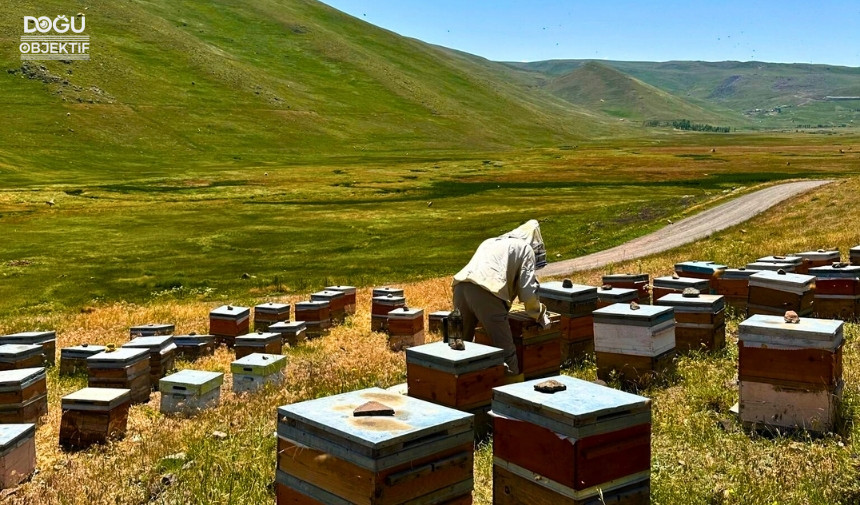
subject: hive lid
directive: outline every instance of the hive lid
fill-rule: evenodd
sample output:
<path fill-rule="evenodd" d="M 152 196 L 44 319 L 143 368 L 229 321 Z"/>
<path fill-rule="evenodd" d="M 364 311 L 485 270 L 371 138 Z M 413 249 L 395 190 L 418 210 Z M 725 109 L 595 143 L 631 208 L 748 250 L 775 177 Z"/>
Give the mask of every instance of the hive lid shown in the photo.
<path fill-rule="evenodd" d="M 815 280 L 815 276 L 789 273 L 782 274 L 772 271 L 762 271 L 750 276 L 749 281 L 751 287 L 756 286 L 777 289 L 798 294 L 802 294 L 811 289 Z"/>
<path fill-rule="evenodd" d="M 658 277 L 653 280 L 653 286 L 655 287 L 678 289 L 684 289 L 690 287 L 698 289 L 704 292 L 709 291 L 710 287 L 710 281 L 707 279 L 703 279 L 687 277 L 681 277 L 675 278 L 671 276 L 664 276 L 662 277 Z"/>
<path fill-rule="evenodd" d="M 535 386 L 547 379 L 537 379 L 499 387 L 493 389 L 492 413 L 525 421 L 544 427 L 562 435 L 578 438 L 619 430 L 626 427 L 649 423 L 651 418 L 651 403 L 650 399 L 568 376 L 557 376 L 551 378 L 566 386 L 565 390 L 550 394 L 536 391 Z"/>
<path fill-rule="evenodd" d="M 0 337 L 0 344 L 39 344 L 56 339 L 56 331 L 31 331 L 29 332 L 21 332 L 7 335 Z"/>
<path fill-rule="evenodd" d="M 596 310 L 592 313 L 594 318 L 594 323 L 619 324 L 637 326 L 654 326 L 674 318 L 674 311 L 672 307 L 651 305 L 640 305 L 638 309 L 631 309 L 630 304 L 626 303 L 617 303 Z"/>
<path fill-rule="evenodd" d="M 296 333 L 306 329 L 307 326 L 305 321 L 282 321 L 269 325 L 268 329 L 270 332 L 281 333 Z"/>
<path fill-rule="evenodd" d="M 282 355 L 259 353 L 253 353 L 236 360 L 231 363 L 231 373 L 236 374 L 267 376 L 273 374 L 286 367 L 287 361 L 287 357 Z"/>
<path fill-rule="evenodd" d="M 684 262 L 676 263 L 674 267 L 677 272 L 687 272 L 701 274 L 707 274 L 712 275 L 716 273 L 721 272 L 728 268 L 727 265 L 718 264 L 711 261 L 688 261 Z"/>
<path fill-rule="evenodd" d="M 423 309 L 418 308 L 400 307 L 388 312 L 387 316 L 391 319 L 391 318 L 398 319 L 414 319 L 423 316 Z"/>
<path fill-rule="evenodd" d="M 844 322 L 837 320 L 830 320 L 802 317 L 798 323 L 786 323 L 784 316 L 760 315 L 755 315 L 739 324 L 738 336 L 739 340 L 745 342 L 757 342 L 766 344 L 787 346 L 831 349 L 839 345 L 843 339 L 843 332 Z"/>
<path fill-rule="evenodd" d="M 167 349 L 174 344 L 174 337 L 171 335 L 161 335 L 159 336 L 145 336 L 137 337 L 122 345 L 121 348 L 145 348 L 151 351 Z"/>
<path fill-rule="evenodd" d="M 12 359 L 13 358 L 25 358 L 42 352 L 42 348 L 40 345 L 30 344 L 2 344 L 0 347 L 0 358 Z"/>
<path fill-rule="evenodd" d="M 0 456 L 5 456 L 8 451 L 17 446 L 23 441 L 31 438 L 35 436 L 35 424 L 29 423 L 24 424 L 0 424 Z"/>
<path fill-rule="evenodd" d="M 835 268 L 831 265 L 826 266 L 814 267 L 809 269 L 809 275 L 815 276 L 818 279 L 855 279 L 860 278 L 860 265 L 846 265 Z"/>
<path fill-rule="evenodd" d="M 308 301 L 297 302 L 295 305 L 296 311 L 303 310 L 316 310 L 330 306 L 330 302 L 323 300 L 312 300 Z"/>
<path fill-rule="evenodd" d="M 802 264 L 803 258 L 799 256 L 783 255 L 776 255 L 772 256 L 768 256 L 756 259 L 756 262 L 790 264 L 796 266 Z"/>
<path fill-rule="evenodd" d="M 610 286 L 608 290 L 602 287 L 597 290 L 598 299 L 605 300 L 624 299 L 628 299 L 632 300 L 638 297 L 638 290 L 630 288 L 619 288 Z"/>
<path fill-rule="evenodd" d="M 439 311 L 435 311 L 428 314 L 428 318 L 433 319 L 440 319 L 444 318 L 449 317 L 452 311 L 448 310 L 443 310 Z"/>
<path fill-rule="evenodd" d="M 250 309 L 246 307 L 224 305 L 210 311 L 210 318 L 239 320 L 250 316 Z"/>
<path fill-rule="evenodd" d="M 838 262 L 841 256 L 839 250 L 819 250 L 817 251 L 809 251 L 797 253 L 793 255 L 812 261 L 819 261 Z"/>
<path fill-rule="evenodd" d="M 701 312 L 705 311 L 713 313 L 716 313 L 724 309 L 725 305 L 724 297 L 720 295 L 700 294 L 695 297 L 687 297 L 679 293 L 671 293 L 662 297 L 657 300 L 657 305 L 670 306 L 674 307 L 676 312 Z"/>
<path fill-rule="evenodd" d="M 130 331 L 131 335 L 151 335 L 156 333 L 163 334 L 173 333 L 175 328 L 174 324 L 166 323 L 150 323 L 150 324 L 131 326 Z"/>
<path fill-rule="evenodd" d="M 504 363 L 504 351 L 498 348 L 466 341 L 464 350 L 453 350 L 447 343 L 437 342 L 406 348 L 406 364 L 414 364 L 452 374 L 462 374 L 480 370 L 484 370 Z"/>
<path fill-rule="evenodd" d="M 756 262 L 752 263 L 747 263 L 746 268 L 750 270 L 769 271 L 774 271 L 783 270 L 787 272 L 794 272 L 796 265 L 789 263 L 765 262 Z"/>
<path fill-rule="evenodd" d="M 174 335 L 173 338 L 174 342 L 178 347 L 189 346 L 195 346 L 204 343 L 213 342 L 214 344 L 215 336 L 206 334 L 204 335 L 199 335 L 195 334 L 193 335 L 187 334 L 189 335 Z"/>
<path fill-rule="evenodd" d="M 336 286 L 328 286 L 324 288 L 326 290 L 343 292 L 345 295 L 354 294 L 356 293 L 356 287 L 352 286 L 342 285 L 338 285 Z"/>
<path fill-rule="evenodd" d="M 722 280 L 734 280 L 749 279 L 750 276 L 761 271 L 756 269 L 738 268 L 731 268 L 725 270 L 721 277 Z"/>
<path fill-rule="evenodd" d="M 635 274 L 624 273 L 626 274 L 607 274 L 602 276 L 602 283 L 623 282 L 648 282 L 649 278 L 649 274 L 645 273 Z"/>
<path fill-rule="evenodd" d="M 66 396 L 61 399 L 61 405 L 63 409 L 82 410 L 92 410 L 101 411 L 110 410 L 117 406 L 131 400 L 130 389 L 116 388 L 85 387 L 85 388 Z"/>
<path fill-rule="evenodd" d="M 102 352 L 91 356 L 87 358 L 87 366 L 106 367 L 113 365 L 122 365 L 127 366 L 149 358 L 149 349 L 145 348 L 139 348 L 121 347 L 112 352 Z"/>
<path fill-rule="evenodd" d="M 310 297 L 312 301 L 317 300 L 330 301 L 343 298 L 346 294 L 342 291 L 324 290 L 318 292 L 312 293 Z"/>
<path fill-rule="evenodd" d="M 372 299 L 372 303 L 383 305 L 400 305 L 405 304 L 405 297 L 401 295 L 381 295 L 379 296 L 374 296 Z"/>
<path fill-rule="evenodd" d="M 328 453 L 367 469 L 378 471 L 434 454 L 473 441 L 473 416 L 450 408 L 376 388 L 371 388 L 278 407 L 278 435 Z M 394 409 L 394 416 L 354 417 L 353 410 L 370 401 L 376 401 Z"/>
<path fill-rule="evenodd" d="M 273 332 L 256 332 L 236 337 L 235 342 L 238 345 L 242 344 L 251 345 L 262 345 L 268 342 L 280 340 L 282 334 Z"/>
<path fill-rule="evenodd" d="M 107 347 L 100 345 L 86 344 L 77 346 L 62 348 L 61 351 L 61 358 L 85 358 L 104 351 Z"/>
<path fill-rule="evenodd" d="M 377 287 L 372 290 L 372 297 L 376 297 L 390 295 L 400 297 L 404 297 L 404 291 L 403 289 L 385 286 L 386 287 Z"/>
<path fill-rule="evenodd" d="M 538 290 L 538 296 L 543 297 L 576 302 L 597 300 L 597 287 L 571 283 L 567 288 L 562 281 L 552 281 L 539 284 Z"/>
<path fill-rule="evenodd" d="M 186 369 L 165 377 L 159 380 L 159 390 L 164 394 L 168 393 L 195 394 L 201 395 L 219 387 L 223 382 L 224 374 L 219 372 L 202 371 Z"/>
<path fill-rule="evenodd" d="M 41 379 L 45 379 L 46 375 L 44 367 L 28 368 L 0 371 L 0 392 L 15 391 L 22 389 Z"/>
<path fill-rule="evenodd" d="M 289 312 L 291 306 L 290 304 L 270 302 L 265 303 L 256 305 L 254 308 L 256 312 L 264 313 L 281 314 L 284 312 Z"/>

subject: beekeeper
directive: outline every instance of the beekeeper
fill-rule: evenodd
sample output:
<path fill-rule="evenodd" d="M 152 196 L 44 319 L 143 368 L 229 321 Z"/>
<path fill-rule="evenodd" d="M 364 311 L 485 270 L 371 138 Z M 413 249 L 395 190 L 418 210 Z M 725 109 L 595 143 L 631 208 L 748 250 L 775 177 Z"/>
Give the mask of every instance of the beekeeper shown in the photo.
<path fill-rule="evenodd" d="M 479 321 L 487 332 L 495 347 L 505 350 L 505 362 L 509 374 L 518 375 L 520 371 L 508 318 L 508 313 L 514 299 L 518 298 L 525 307 L 526 312 L 543 326 L 549 325 L 546 308 L 540 301 L 537 292 L 539 285 L 534 271 L 546 265 L 546 253 L 538 222 L 532 219 L 514 230 L 482 242 L 467 265 L 453 277 L 453 304 L 461 313 L 463 320 L 463 340 L 473 340 L 476 326 Z"/>

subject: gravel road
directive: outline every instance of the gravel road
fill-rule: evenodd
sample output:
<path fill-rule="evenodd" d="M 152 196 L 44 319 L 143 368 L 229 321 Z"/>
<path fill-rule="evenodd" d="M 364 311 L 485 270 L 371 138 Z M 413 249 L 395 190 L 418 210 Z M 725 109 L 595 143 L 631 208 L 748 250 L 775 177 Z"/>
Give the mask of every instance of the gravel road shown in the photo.
<path fill-rule="evenodd" d="M 539 277 L 561 276 L 577 271 L 599 268 L 611 263 L 617 263 L 650 255 L 671 249 L 697 240 L 716 232 L 743 222 L 787 199 L 831 182 L 830 180 L 810 180 L 776 185 L 742 196 L 693 216 L 668 225 L 653 233 L 637 238 L 619 246 L 581 257 L 551 263 L 536 272 Z"/>

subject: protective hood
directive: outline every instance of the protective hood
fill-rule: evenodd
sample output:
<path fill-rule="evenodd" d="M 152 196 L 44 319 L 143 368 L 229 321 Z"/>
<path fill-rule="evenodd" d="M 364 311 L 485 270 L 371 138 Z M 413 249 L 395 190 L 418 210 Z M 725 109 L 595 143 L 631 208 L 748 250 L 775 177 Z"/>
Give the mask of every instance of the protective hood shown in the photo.
<path fill-rule="evenodd" d="M 529 243 L 535 254 L 535 268 L 540 269 L 547 265 L 547 258 L 545 246 L 540 231 L 540 227 L 537 220 L 532 219 L 515 229 L 500 236 L 501 238 L 508 237 L 519 239 Z"/>

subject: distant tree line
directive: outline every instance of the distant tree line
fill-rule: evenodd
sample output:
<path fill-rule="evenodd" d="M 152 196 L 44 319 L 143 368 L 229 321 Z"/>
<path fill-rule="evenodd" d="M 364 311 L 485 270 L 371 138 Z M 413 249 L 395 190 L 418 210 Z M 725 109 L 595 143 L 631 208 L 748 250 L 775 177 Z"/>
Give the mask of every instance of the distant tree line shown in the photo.
<path fill-rule="evenodd" d="M 644 126 L 649 127 L 672 127 L 681 130 L 708 132 L 728 133 L 731 131 L 731 127 L 725 126 L 716 126 L 708 124 L 698 123 L 694 123 L 687 119 L 680 119 L 671 121 L 649 120 L 643 122 Z"/>

